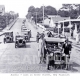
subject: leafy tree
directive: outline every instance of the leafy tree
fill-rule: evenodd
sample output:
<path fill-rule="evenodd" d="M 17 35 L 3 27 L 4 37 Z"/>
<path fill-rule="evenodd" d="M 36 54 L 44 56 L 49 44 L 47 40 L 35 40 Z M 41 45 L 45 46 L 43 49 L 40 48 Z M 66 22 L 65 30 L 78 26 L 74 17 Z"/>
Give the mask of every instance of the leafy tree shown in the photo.
<path fill-rule="evenodd" d="M 36 16 L 37 18 L 37 22 L 42 21 L 43 17 L 43 7 L 42 5 L 39 9 L 38 6 L 36 9 L 34 6 L 30 6 L 28 10 L 28 15 L 27 13 L 26 17 L 29 18 L 33 17 L 33 20 L 36 21 Z M 57 15 L 57 12 L 55 8 L 51 6 L 47 6 L 45 7 L 44 5 L 44 17 L 47 17 L 47 15 Z"/>
<path fill-rule="evenodd" d="M 63 11 L 59 10 L 58 12 L 58 16 L 59 15 L 62 17 L 69 17 L 69 12 L 68 11 L 64 11 L 63 9 Z"/>
<path fill-rule="evenodd" d="M 34 6 L 30 6 L 28 10 L 28 12 L 34 13 L 33 12 L 35 11 L 35 7 Z"/>
<path fill-rule="evenodd" d="M 45 7 L 45 13 L 48 15 L 57 15 L 57 11 L 54 7 L 50 6 L 46 6 L 48 7 Z"/>
<path fill-rule="evenodd" d="M 78 11 L 77 10 L 73 10 L 73 8 L 70 12 L 70 18 L 75 19 L 78 17 Z"/>

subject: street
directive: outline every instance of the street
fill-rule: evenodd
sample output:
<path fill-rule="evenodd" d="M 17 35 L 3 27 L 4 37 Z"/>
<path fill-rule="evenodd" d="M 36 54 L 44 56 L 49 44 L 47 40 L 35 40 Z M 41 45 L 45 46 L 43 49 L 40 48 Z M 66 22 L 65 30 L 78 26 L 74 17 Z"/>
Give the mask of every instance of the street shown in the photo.
<path fill-rule="evenodd" d="M 80 72 L 80 49 L 74 46 L 73 46 L 71 54 L 70 62 L 72 66 L 72 69 L 70 70 L 59 70 L 61 69 L 57 70 L 53 69 L 51 70 L 47 70 L 46 68 L 46 64 L 42 63 L 43 64 L 39 64 L 38 53 L 38 43 L 36 41 L 36 35 L 37 31 L 41 31 L 41 29 L 36 29 L 30 22 L 29 23 L 27 19 L 26 21 L 26 25 L 30 30 L 31 28 L 32 38 L 31 37 L 30 42 L 26 43 L 27 47 L 25 48 L 15 48 L 15 44 L 13 43 L 8 43 L 4 44 L 3 41 L 3 36 L 0 36 L 0 43 L 1 41 L 0 46 L 0 72 L 3 73 L 67 73 Z M 23 19 L 19 18 L 12 28 L 11 30 L 14 32 L 14 36 L 15 36 L 17 32 L 21 32 L 21 27 Z"/>

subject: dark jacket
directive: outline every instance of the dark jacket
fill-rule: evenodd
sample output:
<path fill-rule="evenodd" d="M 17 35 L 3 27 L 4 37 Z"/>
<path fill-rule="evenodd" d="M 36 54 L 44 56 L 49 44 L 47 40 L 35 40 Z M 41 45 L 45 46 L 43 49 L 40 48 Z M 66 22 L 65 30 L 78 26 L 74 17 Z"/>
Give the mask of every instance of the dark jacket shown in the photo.
<path fill-rule="evenodd" d="M 69 54 L 69 50 L 70 52 L 72 47 L 71 45 L 72 44 L 69 44 L 65 45 L 67 44 L 63 44 L 64 53 L 67 54 Z"/>

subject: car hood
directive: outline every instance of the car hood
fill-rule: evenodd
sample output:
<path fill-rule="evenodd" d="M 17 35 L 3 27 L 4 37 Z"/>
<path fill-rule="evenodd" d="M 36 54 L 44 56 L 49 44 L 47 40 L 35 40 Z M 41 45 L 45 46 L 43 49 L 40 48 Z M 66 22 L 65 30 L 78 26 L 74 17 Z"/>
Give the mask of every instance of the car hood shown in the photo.
<path fill-rule="evenodd" d="M 23 41 L 23 38 L 17 38 L 17 40 L 21 40 L 22 39 Z"/>

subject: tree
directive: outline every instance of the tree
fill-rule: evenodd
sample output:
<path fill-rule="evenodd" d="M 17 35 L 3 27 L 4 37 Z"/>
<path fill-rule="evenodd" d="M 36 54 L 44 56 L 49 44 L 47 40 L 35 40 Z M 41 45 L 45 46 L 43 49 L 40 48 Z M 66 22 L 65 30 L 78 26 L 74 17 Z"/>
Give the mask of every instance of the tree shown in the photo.
<path fill-rule="evenodd" d="M 58 16 L 59 15 L 62 17 L 69 17 L 69 12 L 68 11 L 64 11 L 63 9 L 63 11 L 59 10 L 58 12 Z"/>
<path fill-rule="evenodd" d="M 39 9 L 38 6 L 36 9 L 34 6 L 30 6 L 28 10 L 28 14 L 25 16 L 30 19 L 32 16 L 33 18 L 33 20 L 36 21 L 36 15 L 37 17 L 37 22 L 44 20 L 43 19 L 43 7 L 42 5 Z M 47 17 L 47 15 L 57 15 L 57 11 L 54 7 L 50 6 L 44 6 L 44 17 Z"/>
<path fill-rule="evenodd" d="M 27 19 L 30 19 L 32 15 L 31 12 L 28 12 L 28 14 L 26 16 Z"/>
<path fill-rule="evenodd" d="M 73 8 L 70 12 L 70 18 L 75 19 L 78 17 L 78 11 L 77 10 L 73 10 Z"/>
<path fill-rule="evenodd" d="M 70 18 L 74 19 L 78 17 L 80 13 L 80 4 L 64 4 L 63 3 L 62 8 L 59 9 L 58 14 L 59 15 L 62 17 L 69 17 L 70 15 Z"/>
<path fill-rule="evenodd" d="M 32 12 L 31 13 L 35 12 L 35 7 L 34 6 L 30 6 L 28 10 L 28 12 Z"/>
<path fill-rule="evenodd" d="M 48 7 L 45 7 L 45 13 L 48 15 L 57 15 L 57 11 L 54 7 L 50 6 L 46 6 Z"/>

